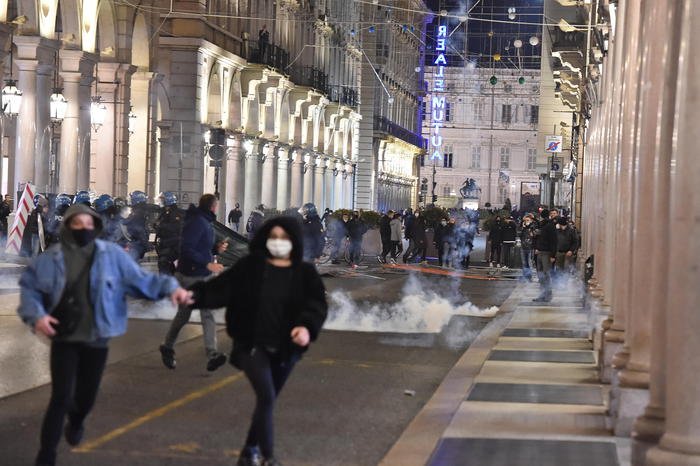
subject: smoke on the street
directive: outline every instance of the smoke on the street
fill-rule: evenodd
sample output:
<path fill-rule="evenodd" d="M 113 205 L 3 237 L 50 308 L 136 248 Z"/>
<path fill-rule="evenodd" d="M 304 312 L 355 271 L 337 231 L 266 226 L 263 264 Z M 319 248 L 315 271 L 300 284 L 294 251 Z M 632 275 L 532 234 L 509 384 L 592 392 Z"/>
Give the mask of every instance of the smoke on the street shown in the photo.
<path fill-rule="evenodd" d="M 346 291 L 335 291 L 329 294 L 329 316 L 323 328 L 334 330 L 341 330 L 369 332 L 422 333 L 439 333 L 448 323 L 453 315 L 484 317 L 493 317 L 498 311 L 498 307 L 494 306 L 486 309 L 481 309 L 469 302 L 459 293 L 457 281 L 449 282 L 448 289 L 436 289 L 412 275 L 405 283 L 401 292 L 402 297 L 400 301 L 393 303 L 356 303 Z"/>

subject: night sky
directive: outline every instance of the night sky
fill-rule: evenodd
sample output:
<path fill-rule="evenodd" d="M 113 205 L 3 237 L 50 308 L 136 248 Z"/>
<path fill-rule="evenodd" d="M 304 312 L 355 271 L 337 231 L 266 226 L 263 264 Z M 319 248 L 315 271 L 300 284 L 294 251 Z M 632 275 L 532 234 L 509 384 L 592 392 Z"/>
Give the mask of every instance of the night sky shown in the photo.
<path fill-rule="evenodd" d="M 537 69 L 540 65 L 542 28 L 538 25 L 515 24 L 518 22 L 541 23 L 543 16 L 543 0 L 480 0 L 471 12 L 467 27 L 468 47 L 465 51 L 465 24 L 459 25 L 459 20 L 436 17 L 432 25 L 428 26 L 428 56 L 434 47 L 434 36 L 438 22 L 448 21 L 448 31 L 451 32 L 456 29 L 449 38 L 450 48 L 448 61 L 451 66 L 463 66 L 465 59 L 480 67 Z M 462 15 L 475 4 L 475 0 L 466 1 L 440 0 L 426 0 L 426 4 L 435 11 L 447 10 L 449 14 Z M 512 42 L 519 38 L 523 43 L 519 58 Z M 537 36 L 540 40 L 540 45 L 534 47 L 529 44 L 530 36 Z M 516 8 L 516 19 L 511 21 L 508 17 L 508 9 L 512 7 Z M 494 53 L 500 53 L 502 58 L 500 62 L 492 60 Z M 496 23 L 486 20 L 492 20 L 506 21 L 504 23 Z"/>

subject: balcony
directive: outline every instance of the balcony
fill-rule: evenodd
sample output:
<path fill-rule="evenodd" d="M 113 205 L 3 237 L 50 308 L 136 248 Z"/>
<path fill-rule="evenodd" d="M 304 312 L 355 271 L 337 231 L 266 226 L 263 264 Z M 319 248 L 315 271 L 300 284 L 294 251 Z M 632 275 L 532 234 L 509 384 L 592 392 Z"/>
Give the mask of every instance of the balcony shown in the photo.
<path fill-rule="evenodd" d="M 328 78 L 324 72 L 316 68 L 309 66 L 292 66 L 290 73 L 290 80 L 297 85 L 309 87 L 327 95 L 329 93 Z"/>
<path fill-rule="evenodd" d="M 415 133 L 395 123 L 384 117 L 377 116 L 374 120 L 374 130 L 388 134 L 393 136 L 419 148 L 423 149 L 427 149 L 427 140 L 423 138 L 420 134 Z"/>
<path fill-rule="evenodd" d="M 344 86 L 330 86 L 328 97 L 331 102 L 335 102 L 352 108 L 356 108 L 359 104 L 359 100 L 357 91 L 350 87 Z"/>
<path fill-rule="evenodd" d="M 245 50 L 244 57 L 248 62 L 253 63 L 266 65 L 284 74 L 289 64 L 289 55 L 287 51 L 276 45 L 268 43 L 262 51 L 257 40 L 249 40 L 247 44 L 247 50 Z"/>

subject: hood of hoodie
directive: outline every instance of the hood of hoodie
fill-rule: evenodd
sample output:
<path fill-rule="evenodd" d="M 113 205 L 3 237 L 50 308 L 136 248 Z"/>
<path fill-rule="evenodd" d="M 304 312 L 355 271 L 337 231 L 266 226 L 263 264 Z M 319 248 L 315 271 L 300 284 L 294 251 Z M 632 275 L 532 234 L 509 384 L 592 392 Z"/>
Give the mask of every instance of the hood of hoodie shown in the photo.
<path fill-rule="evenodd" d="M 68 227 L 71 218 L 79 214 L 87 214 L 93 217 L 94 224 L 96 233 L 95 236 L 99 236 L 103 229 L 103 222 L 101 216 L 91 208 L 83 204 L 74 204 L 67 209 L 63 216 L 63 222 L 59 231 L 59 238 L 65 243 L 73 245 L 75 244 L 75 240 Z"/>
<path fill-rule="evenodd" d="M 213 212 L 204 210 L 191 203 L 185 214 L 185 220 L 191 219 L 196 216 L 200 216 L 204 217 L 207 221 L 212 222 L 216 220 L 216 216 Z"/>

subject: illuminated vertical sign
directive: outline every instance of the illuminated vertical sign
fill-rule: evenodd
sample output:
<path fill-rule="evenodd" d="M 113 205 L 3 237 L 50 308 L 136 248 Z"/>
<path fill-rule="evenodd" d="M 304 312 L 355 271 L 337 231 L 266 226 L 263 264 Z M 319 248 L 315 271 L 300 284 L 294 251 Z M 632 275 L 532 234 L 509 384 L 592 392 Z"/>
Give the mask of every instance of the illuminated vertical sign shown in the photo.
<path fill-rule="evenodd" d="M 433 63 L 436 67 L 433 79 L 433 84 L 431 102 L 431 111 L 432 117 L 430 141 L 430 145 L 432 153 L 430 157 L 433 160 L 442 158 L 442 154 L 441 150 L 442 142 L 441 129 L 444 124 L 446 115 L 445 88 L 445 69 L 447 62 L 445 54 L 447 41 L 447 25 L 438 25 L 437 30 L 437 43 L 435 48 L 437 55 Z"/>

